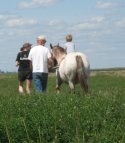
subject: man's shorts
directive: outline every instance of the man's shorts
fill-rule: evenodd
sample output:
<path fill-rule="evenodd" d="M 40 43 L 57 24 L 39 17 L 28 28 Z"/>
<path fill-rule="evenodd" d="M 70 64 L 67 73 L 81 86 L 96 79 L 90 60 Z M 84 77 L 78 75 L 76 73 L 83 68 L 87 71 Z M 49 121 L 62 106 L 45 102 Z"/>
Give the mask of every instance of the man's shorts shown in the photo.
<path fill-rule="evenodd" d="M 20 81 L 24 81 L 27 80 L 25 79 L 32 80 L 32 71 L 18 71 L 18 80 Z"/>

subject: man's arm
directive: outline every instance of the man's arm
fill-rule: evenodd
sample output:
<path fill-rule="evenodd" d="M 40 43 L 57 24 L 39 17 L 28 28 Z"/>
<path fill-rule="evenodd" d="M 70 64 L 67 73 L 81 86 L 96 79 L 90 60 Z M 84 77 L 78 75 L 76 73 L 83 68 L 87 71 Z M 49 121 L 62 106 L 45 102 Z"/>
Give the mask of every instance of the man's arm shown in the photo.
<path fill-rule="evenodd" d="M 49 64 L 52 68 L 54 66 L 54 62 L 52 58 L 49 58 L 48 62 L 49 60 Z"/>

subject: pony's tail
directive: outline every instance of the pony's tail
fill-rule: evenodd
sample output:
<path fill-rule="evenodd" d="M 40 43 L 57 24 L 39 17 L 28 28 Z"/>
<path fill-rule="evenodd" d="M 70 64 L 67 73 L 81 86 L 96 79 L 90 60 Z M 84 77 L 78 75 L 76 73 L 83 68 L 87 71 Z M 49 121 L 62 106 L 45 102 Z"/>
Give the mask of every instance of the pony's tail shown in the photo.
<path fill-rule="evenodd" d="M 82 56 L 77 55 L 76 57 L 77 67 L 77 73 L 80 84 L 83 91 L 83 93 L 84 91 L 86 95 L 88 92 L 88 86 L 87 77 L 88 79 L 87 75 L 83 61 L 81 57 Z"/>

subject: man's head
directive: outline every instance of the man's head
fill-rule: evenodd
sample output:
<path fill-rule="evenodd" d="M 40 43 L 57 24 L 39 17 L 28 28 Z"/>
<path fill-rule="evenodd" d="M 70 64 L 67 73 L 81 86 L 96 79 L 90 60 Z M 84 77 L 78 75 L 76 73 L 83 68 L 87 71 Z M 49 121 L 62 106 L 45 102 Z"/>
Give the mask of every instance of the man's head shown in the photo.
<path fill-rule="evenodd" d="M 37 37 L 37 44 L 40 45 L 45 45 L 46 41 L 46 39 L 44 35 L 41 35 Z"/>

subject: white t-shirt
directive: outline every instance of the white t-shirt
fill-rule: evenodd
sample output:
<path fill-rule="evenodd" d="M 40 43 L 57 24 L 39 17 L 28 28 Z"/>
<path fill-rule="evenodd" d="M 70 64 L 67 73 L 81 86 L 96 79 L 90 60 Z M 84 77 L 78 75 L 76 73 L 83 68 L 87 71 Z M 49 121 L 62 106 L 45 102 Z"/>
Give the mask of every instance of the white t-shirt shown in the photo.
<path fill-rule="evenodd" d="M 33 73 L 37 72 L 41 72 L 48 73 L 48 60 L 51 56 L 51 54 L 48 48 L 45 47 L 41 45 L 37 45 L 39 46 L 34 46 L 30 51 L 28 58 L 28 59 L 32 61 L 33 71 Z"/>
<path fill-rule="evenodd" d="M 73 52 L 75 52 L 75 44 L 72 42 L 67 42 L 66 44 L 65 42 L 64 48 L 67 52 L 67 54 Z"/>

